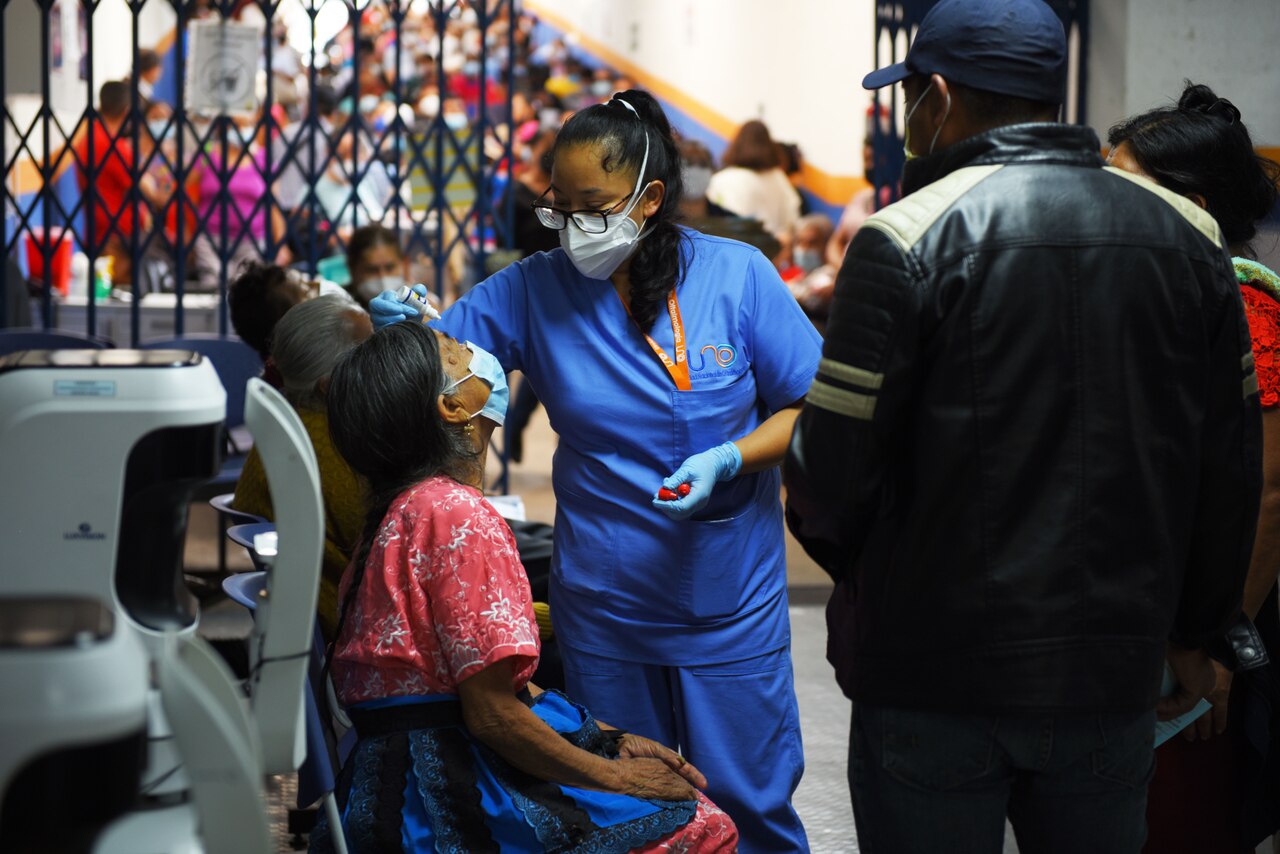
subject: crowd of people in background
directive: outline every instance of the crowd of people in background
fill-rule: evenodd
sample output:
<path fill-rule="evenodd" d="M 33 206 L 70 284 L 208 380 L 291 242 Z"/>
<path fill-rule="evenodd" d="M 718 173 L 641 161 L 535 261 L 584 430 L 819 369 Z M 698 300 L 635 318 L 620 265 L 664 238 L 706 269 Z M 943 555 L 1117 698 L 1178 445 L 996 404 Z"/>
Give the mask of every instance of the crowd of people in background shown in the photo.
<path fill-rule="evenodd" d="M 93 159 L 85 133 L 76 141 L 80 186 L 95 185 L 94 221 L 79 241 L 112 261 L 112 279 L 126 289 L 133 280 L 134 237 L 143 245 L 144 269 L 137 272 L 142 292 L 173 289 L 180 273 L 188 291 L 214 292 L 247 261 L 283 264 L 351 254 L 344 283 L 363 305 L 388 280 L 389 270 L 376 273 L 361 261 L 356 234 L 372 226 L 396 237 L 397 279 L 434 282 L 437 274 L 420 235 L 425 204 L 413 158 L 430 159 L 421 141 L 442 123 L 460 150 L 467 146 L 499 165 L 486 189 L 515 217 L 512 231 L 474 221 L 461 227 L 486 231 L 499 264 L 556 246 L 556 235 L 539 226 L 529 207 L 549 185 L 547 157 L 561 123 L 575 112 L 635 85 L 623 72 L 590 61 L 559 38 L 538 37 L 536 17 L 500 12 L 482 28 L 476 12 L 462 3 L 438 30 L 439 17 L 409 7 L 399 21 L 380 3 L 364 7 L 357 27 L 343 27 L 311 56 L 297 49 L 283 15 L 268 24 L 255 4 L 243 5 L 236 18 L 269 29 L 271 46 L 259 72 L 259 111 L 217 118 L 192 115 L 189 126 L 176 120 L 173 107 L 162 98 L 163 57 L 143 48 L 135 75 L 142 126 L 133 131 L 131 80 L 106 82 L 100 89 Z M 814 324 L 821 328 L 830 300 L 832 273 L 853 230 L 871 210 L 837 228 L 799 191 L 804 161 L 799 145 L 775 141 L 763 121 L 746 122 L 718 159 L 692 136 L 680 139 L 685 162 L 684 215 L 689 226 L 756 245 L 776 264 Z M 466 270 L 460 258 L 443 271 L 446 292 L 494 270 Z M 815 234 L 830 232 L 830 245 L 814 246 Z M 212 7 L 201 6 L 193 18 L 214 17 Z M 135 161 L 144 167 L 141 181 L 132 181 Z M 176 175 L 186 178 L 180 200 Z"/>
<path fill-rule="evenodd" d="M 537 40 L 531 16 L 482 21 L 467 7 L 447 19 L 369 5 L 308 65 L 276 24 L 264 69 L 274 96 L 261 114 L 213 122 L 189 150 L 189 206 L 173 208 L 174 112 L 157 97 L 161 61 L 144 51 L 133 82 L 103 85 L 97 122 L 76 144 L 90 198 L 89 237 L 123 280 L 171 262 L 152 244 L 137 271 L 137 237 L 202 228 L 183 264 L 195 287 L 213 291 L 226 279 L 231 323 L 302 418 L 317 453 L 327 513 L 319 614 L 340 702 L 364 717 L 341 797 L 357 791 L 383 808 L 341 815 L 346 833 L 418 833 L 416 851 L 456 834 L 575 839 L 602 850 L 807 850 L 807 836 L 790 802 L 804 767 L 790 665 L 781 485 L 787 488 L 786 526 L 838 585 L 828 608 L 829 656 L 852 707 L 850 794 L 863 850 L 1000 851 L 1008 818 L 1023 850 L 1245 852 L 1280 825 L 1280 711 L 1276 569 L 1280 562 L 1280 277 L 1257 262 L 1253 240 L 1277 201 L 1278 166 L 1257 156 L 1239 108 L 1207 87 L 1188 84 L 1177 103 L 1112 127 L 1107 167 L 1091 129 L 1059 123 L 1067 40 L 1052 9 L 1024 0 L 1021 19 L 981 15 L 969 0 L 945 0 L 929 13 L 905 62 L 867 75 L 867 89 L 900 84 L 907 99 L 904 192 L 918 197 L 861 228 L 888 200 L 874 187 L 856 193 L 836 220 L 802 194 L 804 155 L 756 119 L 743 124 L 718 160 L 703 143 L 673 131 L 660 104 L 617 70 L 588 63 L 560 39 Z M 393 292 L 430 272 L 423 246 L 402 228 L 414 205 L 403 140 L 441 131 L 502 167 L 479 182 L 514 214 L 484 288 L 454 269 L 433 327 Z M 555 613 L 521 566 L 527 550 L 479 497 L 491 434 L 501 426 L 512 460 L 538 398 L 523 380 L 508 407 L 507 373 L 535 381 L 564 440 L 553 471 L 557 502 Z M 1153 756 L 1153 726 L 1204 695 L 1213 709 Z M 251 455 L 236 490 L 236 509 L 270 515 L 263 463 Z M 288 264 L 318 254 L 340 253 L 347 286 L 330 291 Z M 667 357 L 687 340 L 680 307 L 715 350 L 716 372 Z M 457 752 L 397 736 L 445 727 L 466 733 Z M 1001 50 L 975 58 L 955 32 L 994 31 Z M 461 798 L 479 778 L 499 794 L 479 817 Z M 453 222 L 462 238 L 484 240 L 487 222 Z M 147 128 L 127 134 L 136 89 Z M 543 687 L 564 687 L 608 723 Z M 140 157 L 152 164 L 135 188 L 129 166 Z M 539 785 L 509 796 L 517 770 Z M 312 848 L 324 851 L 336 827 L 321 825 Z M 1179 688 L 1156 697 L 1162 667 Z M 534 673 L 550 649 L 564 662 Z"/>

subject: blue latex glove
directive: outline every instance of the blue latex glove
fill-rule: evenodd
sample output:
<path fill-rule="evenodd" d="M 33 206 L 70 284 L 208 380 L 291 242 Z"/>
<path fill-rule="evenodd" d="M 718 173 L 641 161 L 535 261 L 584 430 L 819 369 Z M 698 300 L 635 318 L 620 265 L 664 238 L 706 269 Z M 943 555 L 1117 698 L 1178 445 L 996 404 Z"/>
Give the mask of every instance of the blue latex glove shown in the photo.
<path fill-rule="evenodd" d="M 729 480 L 737 476 L 742 466 L 742 456 L 734 442 L 727 442 L 721 445 L 690 457 L 670 476 L 663 481 L 663 486 L 673 491 L 686 482 L 690 485 L 690 493 L 685 497 L 670 501 L 663 501 L 655 496 L 652 505 L 672 519 L 680 520 L 688 518 L 703 508 L 710 499 L 716 483 Z"/>
<path fill-rule="evenodd" d="M 406 319 L 419 320 L 421 316 L 415 308 L 398 300 L 395 291 L 388 290 L 383 292 L 370 301 L 369 312 L 374 328 L 379 329 Z M 413 291 L 424 297 L 429 293 L 424 285 L 419 284 L 413 286 Z"/>

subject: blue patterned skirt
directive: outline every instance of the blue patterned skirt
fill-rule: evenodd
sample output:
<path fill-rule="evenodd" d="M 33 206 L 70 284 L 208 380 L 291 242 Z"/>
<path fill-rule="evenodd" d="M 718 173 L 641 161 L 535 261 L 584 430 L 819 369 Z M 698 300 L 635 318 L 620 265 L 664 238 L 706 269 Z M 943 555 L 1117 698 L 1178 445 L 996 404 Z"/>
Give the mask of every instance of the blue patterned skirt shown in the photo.
<path fill-rule="evenodd" d="M 660 839 L 687 824 L 694 817 L 696 801 L 673 802 L 650 800 L 553 784 L 517 770 L 476 739 L 462 726 L 455 696 L 429 696 L 372 701 L 351 707 L 359 738 L 338 781 L 336 794 L 350 852 L 455 852 L 473 854 L 484 852 L 625 852 Z M 614 740 L 601 732 L 587 711 L 558 692 L 546 692 L 529 703 L 534 713 L 575 746 L 607 758 L 617 757 Z M 362 726 L 361 721 L 388 717 L 412 720 L 426 710 L 437 726 Z M 311 852 L 333 850 L 323 818 L 312 835 Z"/>

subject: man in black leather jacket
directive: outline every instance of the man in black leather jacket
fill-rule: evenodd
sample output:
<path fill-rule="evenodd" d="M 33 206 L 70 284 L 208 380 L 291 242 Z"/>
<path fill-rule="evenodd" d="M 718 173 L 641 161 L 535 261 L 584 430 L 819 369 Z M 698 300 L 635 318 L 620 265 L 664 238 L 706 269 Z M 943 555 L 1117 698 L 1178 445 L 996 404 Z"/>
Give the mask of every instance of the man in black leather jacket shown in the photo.
<path fill-rule="evenodd" d="M 875 214 L 854 238 L 838 278 L 824 354 L 785 463 L 789 527 L 838 584 L 828 608 L 829 656 L 854 707 L 849 774 L 862 852 L 1000 851 L 1007 811 L 1024 851 L 1138 852 L 1143 841 L 1145 789 L 1153 766 L 1152 733 L 1165 653 L 1183 689 L 1161 702 L 1161 713 L 1188 709 L 1212 684 L 1205 652 L 1237 616 L 1258 512 L 1261 442 L 1256 378 L 1238 290 L 1217 224 L 1190 201 L 1105 167 L 1091 129 L 1055 123 L 1065 76 L 1065 41 L 1059 21 L 1039 0 L 944 0 L 925 18 L 904 64 L 868 75 L 868 89 L 903 80 L 909 161 L 903 179 L 904 200 Z"/>

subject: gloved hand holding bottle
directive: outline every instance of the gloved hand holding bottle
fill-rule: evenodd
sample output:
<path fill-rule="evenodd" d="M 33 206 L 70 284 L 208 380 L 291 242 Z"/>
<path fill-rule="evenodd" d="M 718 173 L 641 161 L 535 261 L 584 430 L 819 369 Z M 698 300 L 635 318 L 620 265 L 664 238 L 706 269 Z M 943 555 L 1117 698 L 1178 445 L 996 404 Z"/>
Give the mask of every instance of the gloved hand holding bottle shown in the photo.
<path fill-rule="evenodd" d="M 369 313 L 375 330 L 406 319 L 419 319 L 424 317 L 420 304 L 412 297 L 416 296 L 427 302 L 428 310 L 423 321 L 434 319 L 440 315 L 430 305 L 426 285 L 418 284 L 413 286 L 408 296 L 394 290 L 387 290 L 372 299 L 369 304 Z"/>
<path fill-rule="evenodd" d="M 688 518 L 703 508 L 710 499 L 716 484 L 736 477 L 741 469 L 743 461 L 741 453 L 734 442 L 726 442 L 721 445 L 689 457 L 675 472 L 661 483 L 664 489 L 680 493 L 680 484 L 689 484 L 688 494 L 673 500 L 666 500 L 656 497 L 652 502 L 653 506 L 673 519 L 680 520 Z"/>

